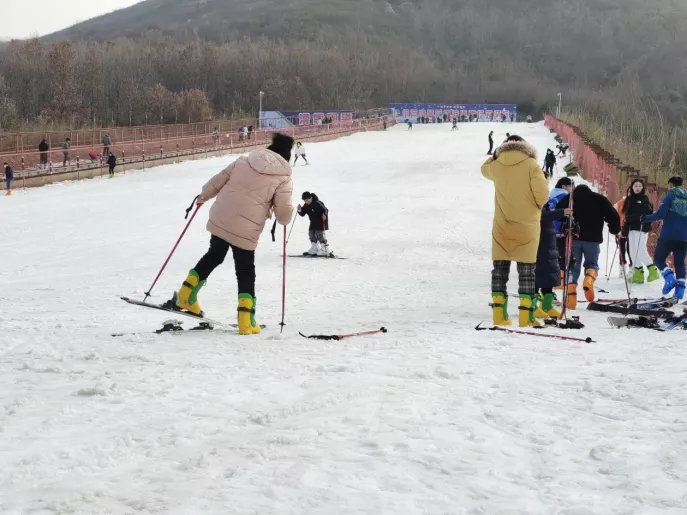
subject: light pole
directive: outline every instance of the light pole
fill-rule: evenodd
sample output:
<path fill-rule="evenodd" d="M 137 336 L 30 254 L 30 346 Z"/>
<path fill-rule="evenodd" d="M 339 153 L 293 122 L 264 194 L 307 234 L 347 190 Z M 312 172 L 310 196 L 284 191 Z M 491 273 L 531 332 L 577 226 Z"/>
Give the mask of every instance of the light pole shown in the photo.
<path fill-rule="evenodd" d="M 559 102 L 557 110 L 557 118 L 560 118 L 561 109 L 562 105 L 562 95 L 559 91 L 558 95 L 559 99 Z"/>
<path fill-rule="evenodd" d="M 263 97 L 265 93 L 261 90 L 259 93 L 259 107 L 258 124 L 258 128 L 261 129 L 262 127 L 262 105 Z"/>

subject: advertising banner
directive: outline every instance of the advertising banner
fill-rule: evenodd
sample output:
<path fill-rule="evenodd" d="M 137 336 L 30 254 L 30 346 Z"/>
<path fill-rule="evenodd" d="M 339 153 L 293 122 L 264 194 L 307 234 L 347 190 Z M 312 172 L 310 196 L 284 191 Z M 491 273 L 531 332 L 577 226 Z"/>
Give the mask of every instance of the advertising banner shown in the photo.
<path fill-rule="evenodd" d="M 261 128 L 268 129 L 277 129 L 298 126 L 316 125 L 324 123 L 326 119 L 332 124 L 340 125 L 341 124 L 352 123 L 354 119 L 354 115 L 353 111 L 324 110 L 303 110 L 301 111 L 263 111 L 260 116 L 261 122 Z"/>
<path fill-rule="evenodd" d="M 394 117 L 396 121 L 401 123 L 407 120 L 416 122 L 423 117 L 431 122 L 439 119 L 447 121 L 451 121 L 455 118 L 460 121 L 498 122 L 515 121 L 517 114 L 517 108 L 515 104 L 446 104 L 424 103 L 393 103 L 388 105 L 389 115 Z"/>

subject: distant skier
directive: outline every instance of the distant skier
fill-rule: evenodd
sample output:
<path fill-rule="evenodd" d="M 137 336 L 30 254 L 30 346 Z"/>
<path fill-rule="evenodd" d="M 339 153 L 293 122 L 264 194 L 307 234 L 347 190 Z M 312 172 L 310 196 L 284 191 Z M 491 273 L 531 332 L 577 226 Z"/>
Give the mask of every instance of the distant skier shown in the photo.
<path fill-rule="evenodd" d="M 658 243 L 654 253 L 654 262 L 661 272 L 665 282 L 663 290 L 664 296 L 674 290 L 674 296 L 680 300 L 685 297 L 686 275 L 685 261 L 687 254 L 687 191 L 683 186 L 683 180 L 680 176 L 670 177 L 668 185 L 670 190 L 655 213 L 641 218 L 642 223 L 664 220 Z M 675 269 L 674 273 L 667 265 L 666 259 L 672 252 Z"/>
<path fill-rule="evenodd" d="M 319 199 L 317 195 L 306 191 L 302 194 L 303 206 L 299 205 L 297 209 L 299 215 L 303 217 L 307 215 L 310 219 L 309 232 L 309 237 L 311 244 L 311 248 L 302 254 L 312 256 L 330 256 L 332 253 L 328 245 L 325 231 L 329 230 L 329 211 L 323 202 Z"/>
<path fill-rule="evenodd" d="M 413 125 L 412 121 L 408 120 L 406 120 L 406 122 L 408 126 L 407 130 L 411 131 L 413 129 Z"/>
<path fill-rule="evenodd" d="M 305 148 L 300 141 L 296 143 L 295 151 L 295 155 L 294 166 L 295 166 L 297 162 L 299 157 L 300 157 L 304 160 L 306 165 L 310 164 L 309 163 L 306 157 L 306 153 Z"/>
<path fill-rule="evenodd" d="M 457 125 L 457 121 L 454 117 L 452 124 L 452 131 L 454 131 L 458 129 Z"/>
<path fill-rule="evenodd" d="M 553 177 L 553 173 L 554 167 L 556 163 L 556 157 L 551 149 L 547 149 L 547 151 L 544 162 L 545 166 L 545 172 L 547 179 L 551 179 Z"/>
<path fill-rule="evenodd" d="M 257 149 L 239 158 L 205 184 L 197 202 L 198 206 L 217 197 L 210 211 L 207 228 L 211 235 L 209 250 L 189 273 L 177 295 L 177 307 L 198 315 L 202 313 L 197 296 L 209 276 L 224 260 L 229 250 L 232 249 L 238 286 L 238 329 L 240 335 L 260 334 L 260 327 L 255 320 L 256 301 L 255 296 L 255 249 L 266 222 L 273 211 L 279 223 L 286 226 L 290 223 L 293 213 L 292 196 L 293 192 L 292 173 L 290 162 L 293 141 L 291 137 L 277 133 L 273 135 L 272 144 L 266 149 Z"/>
<path fill-rule="evenodd" d="M 115 157 L 114 153 L 110 153 L 107 160 L 107 163 L 109 167 L 109 178 L 114 178 L 115 174 L 115 169 L 117 162 L 116 155 Z"/>
<path fill-rule="evenodd" d="M 556 148 L 560 151 L 555 155 L 557 156 L 559 155 L 564 158 L 566 157 L 566 154 L 569 148 L 569 145 L 565 143 L 560 143 Z"/>
<path fill-rule="evenodd" d="M 567 308 L 573 310 L 577 308 L 577 285 L 582 269 L 583 257 L 585 274 L 583 284 L 586 299 L 590 302 L 595 300 L 594 284 L 597 277 L 599 268 L 598 261 L 601 243 L 603 242 L 603 228 L 605 222 L 611 234 L 616 235 L 620 232 L 620 218 L 614 207 L 606 197 L 592 191 L 587 185 L 579 185 L 573 191 L 574 219 L 579 225 L 579 233 L 573 242 L 573 264 L 572 275 L 567 294 Z M 570 194 L 558 202 L 557 209 L 563 209 L 568 208 L 570 203 Z"/>
<path fill-rule="evenodd" d="M 541 210 L 548 198 L 548 184 L 537 162 L 536 151 L 519 136 L 513 135 L 482 166 L 482 175 L 495 183 L 495 210 L 492 232 L 492 253 L 493 267 L 491 283 L 493 318 L 494 325 L 512 325 L 507 308 L 507 285 L 512 261 L 516 261 L 519 278 L 519 286 L 518 290 L 520 298 L 519 323 L 520 327 L 540 327 L 535 315 L 536 309 L 535 270 L 540 236 Z"/>
<path fill-rule="evenodd" d="M 48 166 L 48 159 L 49 145 L 44 137 L 40 143 L 38 149 L 40 153 L 40 163 L 37 168 L 46 169 Z"/>
<path fill-rule="evenodd" d="M 70 162 L 70 156 L 71 140 L 70 138 L 66 138 L 65 142 L 63 144 L 63 166 L 66 167 L 68 162 Z"/>
<path fill-rule="evenodd" d="M 634 263 L 634 270 L 629 282 L 636 284 L 644 284 L 644 265 L 649 270 L 648 283 L 660 279 L 659 271 L 649 254 L 647 248 L 648 236 L 651 231 L 651 223 L 641 223 L 642 216 L 653 214 L 653 206 L 645 191 L 644 182 L 640 179 L 634 179 L 628 189 L 628 193 L 622 205 L 622 212 L 621 217 L 624 221 L 621 232 L 622 236 L 628 239 L 629 245 L 628 251 Z"/>
<path fill-rule="evenodd" d="M 14 179 L 14 173 L 12 168 L 8 162 L 4 162 L 4 169 L 6 185 L 6 195 L 8 196 L 12 195 L 12 191 L 11 187 Z"/>
<path fill-rule="evenodd" d="M 487 154 L 492 156 L 494 143 L 493 137 L 494 131 L 491 131 L 489 134 L 488 138 L 489 144 L 489 150 Z"/>
<path fill-rule="evenodd" d="M 109 133 L 106 133 L 102 138 L 103 151 L 102 155 L 104 156 L 108 156 L 110 152 L 110 147 L 112 142 L 111 137 Z"/>

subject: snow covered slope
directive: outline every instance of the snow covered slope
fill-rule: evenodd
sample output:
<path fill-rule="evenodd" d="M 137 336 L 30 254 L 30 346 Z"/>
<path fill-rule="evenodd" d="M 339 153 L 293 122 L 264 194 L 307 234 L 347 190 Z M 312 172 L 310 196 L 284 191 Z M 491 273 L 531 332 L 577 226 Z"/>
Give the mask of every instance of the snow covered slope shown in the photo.
<path fill-rule="evenodd" d="M 265 233 L 257 252 L 259 321 L 270 326 L 261 336 L 244 338 L 225 334 L 152 335 L 166 316 L 119 301 L 120 294 L 142 298 L 183 227 L 184 210 L 206 180 L 233 159 L 219 158 L 24 191 L 0 202 L 0 514 L 370 514 L 543 514 L 552 515 L 687 514 L 687 348 L 684 331 L 665 334 L 608 328 L 603 316 L 578 310 L 588 328 L 564 334 L 593 337 L 599 343 L 583 344 L 474 331 L 477 322 L 489 319 L 490 232 L 494 187 L 480 176 L 488 131 L 520 133 L 542 153 L 555 142 L 542 125 L 463 124 L 456 133 L 446 124 L 365 134 L 307 147 L 311 165 L 295 167 L 296 201 L 303 190 L 315 191 L 331 210 L 330 244 L 346 261 L 291 259 L 288 264 L 287 327 L 280 337 L 281 245 Z M 155 291 L 154 301 L 166 299 L 208 247 L 207 206 L 203 207 Z M 214 318 L 234 321 L 237 291 L 230 258 L 210 279 L 200 298 L 204 309 Z M 296 332 L 331 333 L 376 329 L 385 325 L 390 333 L 340 342 L 319 342 L 299 338 Z M 288 253 L 300 253 L 308 248 L 306 220 L 297 219 Z M 611 296 L 623 296 L 619 280 L 598 282 Z M 657 284 L 635 288 L 638 294 L 656 294 Z M 139 333 L 116 338 L 111 333 Z"/>

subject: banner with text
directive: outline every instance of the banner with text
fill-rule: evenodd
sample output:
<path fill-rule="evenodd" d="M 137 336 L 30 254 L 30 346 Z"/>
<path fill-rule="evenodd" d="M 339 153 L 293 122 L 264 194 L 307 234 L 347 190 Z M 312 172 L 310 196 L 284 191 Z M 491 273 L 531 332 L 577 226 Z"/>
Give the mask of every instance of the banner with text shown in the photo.
<path fill-rule="evenodd" d="M 455 118 L 459 121 L 502 122 L 515 120 L 517 116 L 517 107 L 513 104 L 445 104 L 423 103 L 394 103 L 388 105 L 389 115 L 393 117 L 399 122 L 411 121 L 416 122 L 424 117 L 430 121 L 440 118 L 441 120 L 451 121 Z"/>
<path fill-rule="evenodd" d="M 263 111 L 260 116 L 261 120 L 260 128 L 271 129 L 277 129 L 297 126 L 318 125 L 324 123 L 326 119 L 333 125 L 352 123 L 354 119 L 354 113 L 350 111 L 328 110 L 314 111 Z"/>

